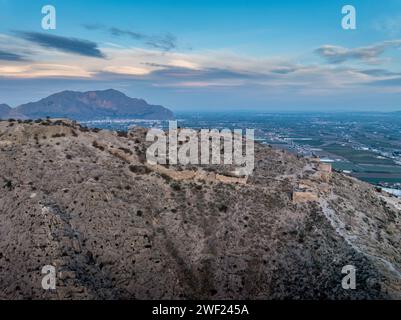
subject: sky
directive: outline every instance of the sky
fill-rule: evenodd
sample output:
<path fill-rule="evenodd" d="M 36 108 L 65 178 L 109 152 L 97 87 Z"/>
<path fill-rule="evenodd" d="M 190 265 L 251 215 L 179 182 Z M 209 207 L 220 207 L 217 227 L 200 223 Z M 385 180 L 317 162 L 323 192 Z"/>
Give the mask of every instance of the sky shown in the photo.
<path fill-rule="evenodd" d="M 132 97 L 142 98 L 150 103 L 163 105 L 175 111 L 228 111 L 232 110 L 267 111 L 401 111 L 401 0 L 387 0 L 382 3 L 376 0 L 319 0 L 242 1 L 232 0 L 151 1 L 53 0 L 44 1 L 30 0 L 0 0 L 0 103 L 6 103 L 13 107 L 65 90 L 87 91 L 114 88 Z M 42 8 L 51 4 L 56 10 L 56 30 L 42 29 Z M 356 30 L 342 29 L 343 5 L 353 5 L 356 10 Z"/>

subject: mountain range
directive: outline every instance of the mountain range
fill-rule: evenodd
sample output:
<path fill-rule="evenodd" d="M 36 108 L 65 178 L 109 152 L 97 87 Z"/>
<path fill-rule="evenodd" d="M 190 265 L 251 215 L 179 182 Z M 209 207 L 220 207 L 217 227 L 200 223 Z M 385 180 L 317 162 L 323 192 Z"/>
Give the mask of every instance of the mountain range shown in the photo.
<path fill-rule="evenodd" d="M 151 120 L 167 120 L 173 118 L 173 113 L 168 109 L 159 105 L 151 105 L 142 99 L 131 98 L 119 91 L 112 89 L 107 90 L 83 92 L 69 91 L 63 91 L 49 96 L 36 102 L 32 102 L 12 108 L 5 104 L 0 104 L 0 118 L 5 119 L 11 118 L 20 119 L 36 119 L 49 117 L 56 118 L 67 118 L 75 120 L 89 120 L 110 117 L 126 117 Z"/>

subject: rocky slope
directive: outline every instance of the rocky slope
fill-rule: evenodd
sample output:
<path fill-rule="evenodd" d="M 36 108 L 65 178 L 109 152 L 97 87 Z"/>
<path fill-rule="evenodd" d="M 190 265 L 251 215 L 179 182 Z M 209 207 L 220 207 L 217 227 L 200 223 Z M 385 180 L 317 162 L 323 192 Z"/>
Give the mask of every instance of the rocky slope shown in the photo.
<path fill-rule="evenodd" d="M 254 174 L 245 180 L 228 177 L 224 167 L 151 167 L 145 161 L 145 129 L 136 129 L 127 134 L 86 129 L 64 119 L 39 122 L 0 122 L 0 267 L 0 298 L 6 299 L 246 299 L 366 299 L 401 298 L 400 200 L 377 192 L 369 185 L 330 170 L 315 159 L 304 159 L 260 145 L 255 146 L 256 159 Z M 54 265 L 57 271 L 57 290 L 44 291 L 41 286 L 43 265 Z M 357 268 L 356 290 L 343 290 L 341 269 L 346 265 L 353 265 Z"/>
<path fill-rule="evenodd" d="M 36 119 L 50 117 L 58 118 L 63 117 L 79 120 L 103 118 L 108 117 L 132 117 L 140 119 L 163 120 L 173 118 L 173 113 L 163 106 L 151 105 L 142 99 L 131 98 L 116 90 L 110 89 L 108 90 L 83 92 L 65 91 L 54 94 L 39 101 L 25 104 L 17 107 L 7 114 L 2 116 L 0 107 L 0 118 L 7 119 L 9 115 L 19 119 Z"/>

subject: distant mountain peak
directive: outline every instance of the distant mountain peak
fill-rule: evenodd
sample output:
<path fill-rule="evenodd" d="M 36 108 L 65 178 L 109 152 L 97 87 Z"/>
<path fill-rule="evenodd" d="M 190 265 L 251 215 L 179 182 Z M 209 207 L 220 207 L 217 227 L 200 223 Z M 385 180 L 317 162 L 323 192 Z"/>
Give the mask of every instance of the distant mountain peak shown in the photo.
<path fill-rule="evenodd" d="M 168 109 L 162 106 L 149 104 L 143 99 L 132 98 L 117 90 L 113 89 L 82 92 L 66 90 L 51 95 L 36 102 L 24 104 L 14 109 L 16 113 L 23 115 L 27 118 L 35 119 L 48 117 L 59 118 L 68 118 L 76 120 L 97 119 L 108 117 L 124 117 L 153 120 L 165 120 L 173 118 L 173 113 Z"/>
<path fill-rule="evenodd" d="M 126 96 L 124 93 L 115 89 L 109 88 L 111 89 L 99 90 L 94 91 L 90 91 L 88 92 L 93 92 L 97 93 L 101 92 L 106 93 L 113 93 Z"/>

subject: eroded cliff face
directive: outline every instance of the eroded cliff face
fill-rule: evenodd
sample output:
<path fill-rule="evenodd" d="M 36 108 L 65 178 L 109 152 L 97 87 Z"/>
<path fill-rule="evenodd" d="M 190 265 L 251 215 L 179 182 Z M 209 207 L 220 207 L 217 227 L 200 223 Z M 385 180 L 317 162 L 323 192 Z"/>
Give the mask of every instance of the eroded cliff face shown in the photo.
<path fill-rule="evenodd" d="M 224 166 L 183 167 L 151 166 L 145 162 L 146 129 L 137 129 L 127 134 L 87 129 L 67 120 L 50 120 L 34 123 L 0 121 L 0 298 L 7 299 L 276 299 L 362 299 L 401 298 L 400 201 L 377 192 L 369 185 L 330 170 L 315 159 L 304 159 L 260 145 L 255 145 L 255 171 L 244 181 L 229 177 Z M 43 291 L 41 268 L 46 265 L 55 265 L 57 273 L 56 290 Z M 343 290 L 341 269 L 348 264 L 356 267 L 356 290 Z"/>

